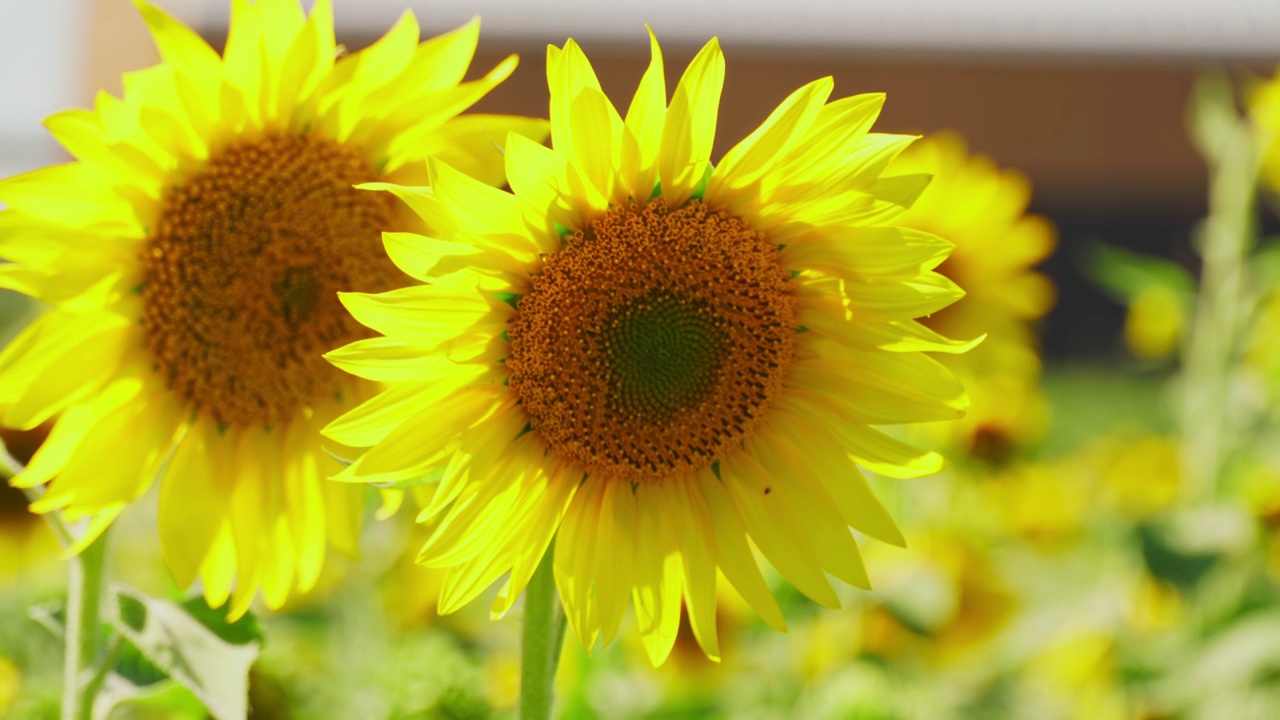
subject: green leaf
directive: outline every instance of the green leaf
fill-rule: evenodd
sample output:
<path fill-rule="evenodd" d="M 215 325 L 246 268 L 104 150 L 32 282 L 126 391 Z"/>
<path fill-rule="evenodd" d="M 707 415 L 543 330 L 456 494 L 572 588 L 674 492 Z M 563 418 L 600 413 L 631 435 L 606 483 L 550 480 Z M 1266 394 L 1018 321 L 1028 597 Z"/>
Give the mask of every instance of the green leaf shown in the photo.
<path fill-rule="evenodd" d="M 109 615 L 114 628 L 134 646 L 149 663 L 194 694 L 216 720 L 245 718 L 248 708 L 248 672 L 260 651 L 260 635 L 255 622 L 230 624 L 216 619 L 216 614 L 188 608 L 168 600 L 151 598 L 125 588 L 115 587 L 111 593 L 113 609 Z M 113 675 L 107 680 L 118 686 L 118 682 L 138 687 L 119 675 Z M 127 696 L 127 688 L 119 686 L 122 696 Z"/>
<path fill-rule="evenodd" d="M 121 649 L 119 658 L 112 670 L 120 678 L 139 688 L 143 688 L 168 680 L 167 674 L 148 660 L 135 645 L 126 641 Z"/>
<path fill-rule="evenodd" d="M 1143 557 L 1153 577 L 1171 582 L 1184 590 L 1197 585 L 1209 571 L 1225 557 L 1242 554 L 1255 540 L 1255 527 L 1245 509 L 1233 505 L 1217 504 L 1184 509 L 1161 517 L 1138 528 Z"/>
<path fill-rule="evenodd" d="M 32 606 L 28 610 L 28 616 L 51 634 L 55 638 L 60 641 L 65 638 L 65 604 L 60 600 Z"/>
<path fill-rule="evenodd" d="M 1190 303 L 1196 291 L 1196 283 L 1190 273 L 1180 265 L 1170 260 L 1141 254 L 1100 243 L 1092 243 L 1082 257 L 1083 272 L 1121 303 L 1128 304 L 1133 297 L 1143 290 L 1153 286 L 1168 288 L 1184 298 Z"/>
<path fill-rule="evenodd" d="M 1252 283 L 1255 289 L 1261 292 L 1269 291 L 1280 286 L 1280 241 L 1273 239 L 1268 239 L 1256 253 L 1248 260 L 1247 269 L 1251 275 Z"/>
<path fill-rule="evenodd" d="M 195 619 L 224 641 L 233 645 L 261 644 L 264 640 L 264 636 L 256 617 L 250 612 L 233 623 L 227 621 L 227 607 L 210 608 L 202 596 L 197 595 L 182 603 L 182 607 Z"/>
<path fill-rule="evenodd" d="M 133 720 L 204 720 L 209 716 L 201 700 L 187 688 L 176 682 L 168 680 L 142 686 L 135 685 L 117 675 L 111 675 L 107 679 L 95 700 L 92 713 L 93 720 L 119 720 L 126 718 Z"/>

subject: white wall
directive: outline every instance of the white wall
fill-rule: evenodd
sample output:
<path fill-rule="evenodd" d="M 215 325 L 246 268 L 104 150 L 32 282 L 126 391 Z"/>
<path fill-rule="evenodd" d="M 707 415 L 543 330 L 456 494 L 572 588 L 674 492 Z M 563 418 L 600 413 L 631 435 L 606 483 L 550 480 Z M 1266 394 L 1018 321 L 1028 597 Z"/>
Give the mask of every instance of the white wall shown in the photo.
<path fill-rule="evenodd" d="M 889 50 L 1131 55 L 1189 57 L 1247 57 L 1280 59 L 1280 0 L 704 0 L 385 0 L 334 0 L 339 27 L 373 33 L 384 31 L 407 5 L 432 32 L 461 24 L 474 15 L 481 15 L 487 37 L 559 42 L 569 35 L 581 40 L 616 41 L 645 46 L 644 23 L 651 23 L 665 42 L 701 43 L 713 35 L 738 46 L 769 44 Z M 228 3 L 223 0 L 157 0 L 183 18 L 209 28 L 225 28 Z"/>
<path fill-rule="evenodd" d="M 43 118 L 58 110 L 82 104 L 83 86 L 83 57 L 85 0 L 0 0 L 0 177 L 36 168 L 65 158 L 40 123 Z"/>

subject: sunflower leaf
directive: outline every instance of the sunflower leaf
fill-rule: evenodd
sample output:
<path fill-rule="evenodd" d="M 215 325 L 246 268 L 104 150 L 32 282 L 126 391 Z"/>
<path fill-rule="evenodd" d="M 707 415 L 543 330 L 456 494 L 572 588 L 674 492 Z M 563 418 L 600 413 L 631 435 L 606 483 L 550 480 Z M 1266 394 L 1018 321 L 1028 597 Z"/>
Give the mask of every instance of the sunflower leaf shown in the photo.
<path fill-rule="evenodd" d="M 1118 301 L 1126 304 L 1141 292 L 1154 286 L 1168 289 L 1182 297 L 1190 299 L 1195 293 L 1196 284 L 1191 274 L 1182 266 L 1171 260 L 1145 255 L 1098 242 L 1091 245 L 1082 257 L 1082 267 L 1086 275 Z"/>
<path fill-rule="evenodd" d="M 152 598 L 123 587 L 114 587 L 111 593 L 112 609 L 110 619 L 112 625 L 139 653 L 143 659 L 161 673 L 189 690 L 216 720 L 245 717 L 247 710 L 249 668 L 258 656 L 262 637 L 253 619 L 228 624 L 219 612 L 188 602 L 186 606 L 167 600 Z M 112 680 L 122 702 L 130 697 L 129 688 L 151 688 L 155 683 L 139 686 L 127 678 L 114 673 Z"/>

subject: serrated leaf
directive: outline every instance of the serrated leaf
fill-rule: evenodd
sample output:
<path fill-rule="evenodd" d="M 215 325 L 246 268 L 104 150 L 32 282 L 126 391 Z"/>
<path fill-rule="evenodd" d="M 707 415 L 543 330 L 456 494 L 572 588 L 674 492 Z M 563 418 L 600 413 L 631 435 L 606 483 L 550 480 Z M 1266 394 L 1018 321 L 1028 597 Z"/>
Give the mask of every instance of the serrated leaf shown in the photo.
<path fill-rule="evenodd" d="M 162 670 L 152 663 L 131 643 L 125 642 L 120 652 L 120 656 L 113 670 L 116 675 L 140 689 L 169 679 Z"/>
<path fill-rule="evenodd" d="M 222 635 L 195 617 L 183 606 L 168 600 L 151 598 L 126 588 L 114 587 L 111 593 L 113 610 L 110 615 L 112 624 L 148 661 L 165 674 L 191 691 L 216 720 L 243 719 L 247 713 L 248 693 L 248 672 L 260 651 L 260 641 L 254 638 L 257 629 L 232 631 L 223 620 Z M 247 640 L 243 642 L 229 642 L 221 635 Z M 113 674 L 120 682 L 129 682 Z"/>

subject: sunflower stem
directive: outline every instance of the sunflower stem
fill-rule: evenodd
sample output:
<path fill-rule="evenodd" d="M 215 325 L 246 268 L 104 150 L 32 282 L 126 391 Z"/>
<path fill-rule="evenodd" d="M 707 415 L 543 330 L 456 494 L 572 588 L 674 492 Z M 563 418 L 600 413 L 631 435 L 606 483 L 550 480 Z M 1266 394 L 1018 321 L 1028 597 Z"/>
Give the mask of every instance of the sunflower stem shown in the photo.
<path fill-rule="evenodd" d="M 66 621 L 62 720 L 88 720 L 91 716 L 94 697 L 102 683 L 93 681 L 97 675 L 100 614 L 108 533 L 104 532 L 79 554 L 69 560 L 69 577 Z"/>
<path fill-rule="evenodd" d="M 554 553 L 554 542 L 546 552 L 525 590 L 520 702 L 520 720 L 550 720 L 554 699 L 554 683 L 565 627 L 565 618 L 557 600 L 552 566 Z"/>

